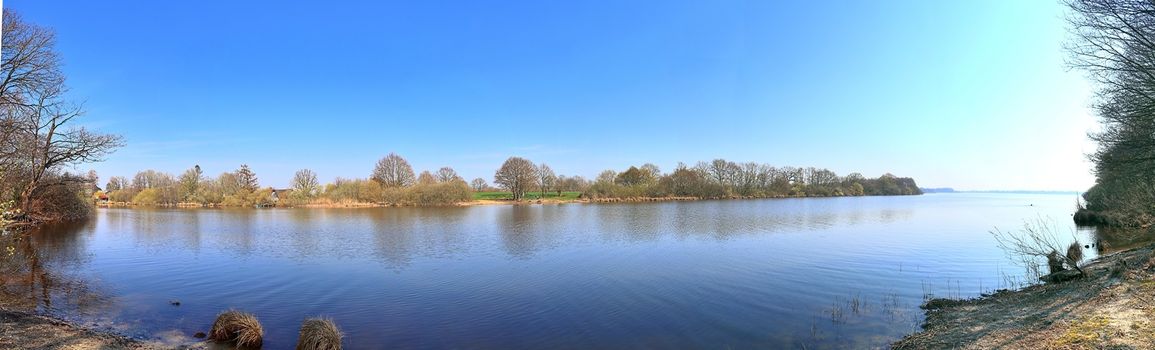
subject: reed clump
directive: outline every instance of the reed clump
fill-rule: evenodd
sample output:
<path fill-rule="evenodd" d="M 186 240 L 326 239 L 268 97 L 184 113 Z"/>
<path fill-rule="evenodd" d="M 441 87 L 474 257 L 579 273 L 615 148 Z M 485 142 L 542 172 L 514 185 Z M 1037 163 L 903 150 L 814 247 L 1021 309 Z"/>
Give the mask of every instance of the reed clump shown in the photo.
<path fill-rule="evenodd" d="M 296 348 L 298 350 L 338 350 L 342 349 L 342 344 L 341 340 L 343 336 L 335 324 L 330 319 L 318 318 L 307 319 L 302 325 Z"/>
<path fill-rule="evenodd" d="M 264 333 L 261 325 L 254 315 L 236 310 L 228 310 L 218 315 L 209 333 L 209 340 L 220 342 L 234 342 L 240 348 L 258 348 L 262 346 Z"/>
<path fill-rule="evenodd" d="M 1083 258 L 1083 254 L 1082 245 L 1077 241 L 1071 243 L 1068 247 L 1066 256 L 1071 264 L 1078 264 Z"/>

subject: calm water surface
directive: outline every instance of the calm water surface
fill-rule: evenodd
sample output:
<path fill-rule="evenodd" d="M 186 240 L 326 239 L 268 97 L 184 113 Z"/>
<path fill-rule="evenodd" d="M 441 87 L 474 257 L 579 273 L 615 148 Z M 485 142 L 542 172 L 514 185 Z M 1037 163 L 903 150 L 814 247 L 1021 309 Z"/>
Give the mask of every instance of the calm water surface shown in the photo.
<path fill-rule="evenodd" d="M 926 295 L 968 297 L 1021 282 L 1024 270 L 1006 258 L 989 233 L 994 227 L 1013 230 L 1036 218 L 1051 218 L 1065 235 L 1078 234 L 1070 221 L 1075 195 L 929 194 L 924 196 L 712 201 L 588 205 L 484 206 L 453 208 L 295 209 L 238 210 L 100 209 L 88 223 L 44 229 L 28 241 L 15 242 L 2 259 L 5 302 L 137 336 L 172 340 L 208 330 L 216 314 L 231 307 L 255 313 L 266 328 L 266 349 L 292 348 L 302 319 L 319 315 L 332 318 L 345 331 L 348 348 L 855 348 L 881 347 L 917 329 L 923 317 L 917 307 Z"/>

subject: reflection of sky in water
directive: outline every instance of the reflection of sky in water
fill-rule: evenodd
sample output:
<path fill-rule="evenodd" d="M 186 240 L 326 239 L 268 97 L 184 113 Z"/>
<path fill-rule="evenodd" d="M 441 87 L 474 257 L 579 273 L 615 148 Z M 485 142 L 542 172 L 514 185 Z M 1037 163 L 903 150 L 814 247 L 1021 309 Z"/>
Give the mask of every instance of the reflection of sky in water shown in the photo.
<path fill-rule="evenodd" d="M 880 346 L 918 327 L 922 294 L 973 296 L 1002 286 L 1003 275 L 1023 274 L 995 246 L 990 229 L 1017 229 L 1026 220 L 1048 216 L 1067 231 L 1072 200 L 1065 196 L 954 194 L 899 197 L 752 200 L 577 205 L 489 206 L 454 208 L 211 210 L 100 210 L 95 221 L 35 237 L 44 265 L 86 281 L 104 296 L 88 317 L 108 316 L 135 326 L 132 331 L 205 331 L 216 313 L 232 306 L 256 313 L 265 324 L 271 348 L 291 345 L 301 318 L 323 314 L 333 318 L 346 330 L 349 347 L 606 348 L 667 347 L 799 347 L 814 348 Z M 169 306 L 169 299 L 182 299 L 181 307 Z M 61 293 L 57 299 L 69 301 L 73 294 Z"/>

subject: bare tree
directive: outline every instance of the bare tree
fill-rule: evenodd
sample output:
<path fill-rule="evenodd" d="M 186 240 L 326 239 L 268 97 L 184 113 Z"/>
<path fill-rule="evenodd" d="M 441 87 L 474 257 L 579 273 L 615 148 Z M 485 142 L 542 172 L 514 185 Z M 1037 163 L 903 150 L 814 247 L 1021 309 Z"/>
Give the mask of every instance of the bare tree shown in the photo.
<path fill-rule="evenodd" d="M 462 179 L 458 175 L 456 171 L 450 167 L 446 166 L 439 169 L 437 173 L 437 177 L 439 182 L 449 182 Z"/>
<path fill-rule="evenodd" d="M 413 185 L 416 181 L 415 173 L 409 163 L 403 158 L 395 153 L 389 153 L 387 156 L 379 160 L 370 178 L 385 187 L 405 187 Z"/>
<path fill-rule="evenodd" d="M 695 168 L 688 168 L 685 164 L 679 163 L 673 172 L 669 175 L 663 178 L 671 194 L 678 196 L 694 196 L 705 197 L 707 191 L 708 177 L 701 169 Z"/>
<path fill-rule="evenodd" d="M 292 189 L 296 192 L 307 198 L 311 198 L 317 195 L 320 190 L 320 185 L 317 179 L 317 174 L 308 169 L 301 169 L 296 172 L 292 180 Z"/>
<path fill-rule="evenodd" d="M 558 175 L 555 181 L 555 185 L 553 189 L 558 197 L 560 197 L 565 187 L 571 180 L 567 176 L 563 175 Z"/>
<path fill-rule="evenodd" d="M 556 184 L 557 177 L 553 170 L 545 163 L 541 163 L 538 167 L 538 182 L 541 194 L 541 197 L 545 197 L 546 193 L 550 191 Z"/>
<path fill-rule="evenodd" d="M 166 173 L 148 169 L 137 173 L 134 177 L 132 186 L 136 189 L 158 188 L 176 185 L 176 180 L 171 175 Z"/>
<path fill-rule="evenodd" d="M 94 170 L 89 170 L 86 175 L 85 178 L 86 181 L 96 187 L 99 180 L 99 177 L 98 173 Z"/>
<path fill-rule="evenodd" d="M 655 179 L 659 178 L 662 174 L 660 169 L 657 165 L 650 163 L 644 163 L 640 168 L 648 173 L 649 177 Z"/>
<path fill-rule="evenodd" d="M 418 177 L 417 182 L 419 184 L 426 185 L 430 185 L 438 183 L 438 178 L 429 171 L 422 171 Z"/>
<path fill-rule="evenodd" d="M 1049 263 L 1051 274 L 1057 273 L 1067 268 L 1077 271 L 1079 275 L 1086 275 L 1079 265 L 1082 258 L 1082 252 L 1077 239 L 1072 239 L 1073 243 L 1068 246 L 1061 243 L 1055 234 L 1055 229 L 1051 223 L 1040 218 L 1033 223 L 1027 222 L 1019 232 L 1007 232 L 996 229 L 991 232 L 1000 247 L 1011 259 L 1019 262 L 1031 273 L 1037 276 L 1043 276 L 1035 259 L 1044 259 Z M 1065 255 L 1059 252 L 1066 252 Z"/>
<path fill-rule="evenodd" d="M 83 115 L 83 108 L 64 99 L 67 90 L 59 59 L 54 50 L 55 36 L 51 30 L 23 22 L 20 16 L 7 8 L 3 12 L 3 35 L 0 56 L 0 140 L 0 173 L 20 183 L 19 198 L 21 210 L 33 219 L 49 220 L 65 216 L 44 208 L 76 208 L 47 202 L 65 198 L 60 196 L 40 198 L 42 194 L 61 193 L 59 187 L 73 186 L 83 181 L 83 177 L 68 175 L 62 172 L 65 168 L 83 163 L 101 161 L 105 156 L 124 144 L 118 135 L 96 133 L 70 123 Z"/>
<path fill-rule="evenodd" d="M 177 180 L 170 174 L 149 169 L 138 172 L 134 177 L 132 185 L 132 202 L 144 202 L 141 204 L 158 205 L 163 205 L 174 204 L 180 201 L 180 192 Z"/>
<path fill-rule="evenodd" d="M 235 195 L 244 191 L 244 187 L 238 175 L 234 172 L 225 172 L 220 174 L 215 181 L 219 187 L 220 194 L 223 196 Z"/>
<path fill-rule="evenodd" d="M 697 166 L 702 173 L 708 174 L 711 179 L 716 183 L 726 188 L 733 188 L 735 181 L 740 168 L 736 163 L 727 161 L 719 158 L 707 163 L 703 162 L 699 162 Z"/>
<path fill-rule="evenodd" d="M 518 201 L 524 197 L 526 190 L 535 184 L 537 170 L 535 165 L 528 160 L 518 157 L 509 157 L 503 164 L 499 170 L 495 173 L 494 180 L 495 183 L 512 192 L 513 200 Z"/>
<path fill-rule="evenodd" d="M 566 185 L 567 191 L 575 191 L 582 192 L 589 188 L 589 180 L 579 176 L 566 179 Z"/>
<path fill-rule="evenodd" d="M 118 191 L 124 189 L 128 187 L 128 182 L 126 178 L 121 176 L 114 176 L 109 178 L 109 180 L 105 187 L 105 191 L 108 192 Z"/>
<path fill-rule="evenodd" d="M 47 28 L 23 22 L 22 16 L 12 10 L 3 9 L 3 18 L 2 62 L 0 68 L 3 79 L 0 83 L 0 105 L 30 107 L 35 107 L 29 104 L 34 100 L 29 98 L 63 86 L 65 78 L 60 69 L 60 59 L 54 50 L 55 40 L 55 33 Z"/>
<path fill-rule="evenodd" d="M 61 100 L 60 91 L 39 95 L 32 109 L 26 109 L 20 120 L 24 126 L 17 137 L 18 156 L 7 160 L 17 162 L 4 167 L 9 171 L 17 169 L 27 176 L 23 190 L 20 195 L 21 209 L 26 213 L 33 213 L 32 203 L 37 192 L 53 186 L 61 186 L 76 182 L 80 179 L 59 175 L 60 171 L 69 166 L 90 162 L 101 161 L 105 155 L 122 146 L 122 139 L 116 135 L 93 133 L 82 127 L 70 127 L 66 125 L 82 114 L 82 110 L 78 107 L 70 106 Z"/>
<path fill-rule="evenodd" d="M 470 184 L 474 191 L 479 192 L 484 191 L 488 186 L 487 182 L 482 178 L 474 178 L 476 179 L 472 180 Z"/>

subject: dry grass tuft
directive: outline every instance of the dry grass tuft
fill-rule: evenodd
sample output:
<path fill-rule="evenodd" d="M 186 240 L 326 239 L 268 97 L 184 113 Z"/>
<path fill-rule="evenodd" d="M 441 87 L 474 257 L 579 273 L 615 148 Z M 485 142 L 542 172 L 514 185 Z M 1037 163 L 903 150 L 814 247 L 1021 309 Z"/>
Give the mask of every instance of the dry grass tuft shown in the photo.
<path fill-rule="evenodd" d="M 301 328 L 296 350 L 338 350 L 342 349 L 342 345 L 341 340 L 343 335 L 332 321 L 328 319 L 316 318 L 305 320 Z"/>
<path fill-rule="evenodd" d="M 1082 245 L 1077 241 L 1071 243 L 1068 247 L 1066 256 L 1071 264 L 1078 264 L 1083 258 L 1083 254 Z"/>
<path fill-rule="evenodd" d="M 234 310 L 228 310 L 218 315 L 209 333 L 209 340 L 220 342 L 235 342 L 238 347 L 247 348 L 260 348 L 263 342 L 263 329 L 256 317 L 251 314 Z"/>

